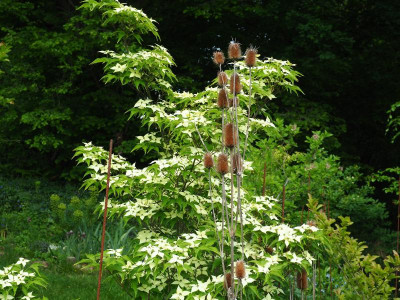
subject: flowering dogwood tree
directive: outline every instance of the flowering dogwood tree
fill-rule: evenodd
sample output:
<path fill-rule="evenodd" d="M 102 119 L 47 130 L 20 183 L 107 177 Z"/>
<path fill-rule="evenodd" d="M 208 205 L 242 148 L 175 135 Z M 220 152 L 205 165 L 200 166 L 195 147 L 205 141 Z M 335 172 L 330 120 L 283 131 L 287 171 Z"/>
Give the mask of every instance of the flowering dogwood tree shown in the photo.
<path fill-rule="evenodd" d="M 296 280 L 301 291 L 312 291 L 315 300 L 316 258 L 331 252 L 326 233 L 331 223 L 323 214 L 316 215 L 326 227 L 321 231 L 314 223 L 291 225 L 282 218 L 282 195 L 274 196 L 260 195 L 251 178 L 256 157 L 250 155 L 243 157 L 239 181 L 234 182 L 212 168 L 210 162 L 221 149 L 224 128 L 221 124 L 221 107 L 226 110 L 226 118 L 236 119 L 237 137 L 246 142 L 240 145 L 251 153 L 259 139 L 277 130 L 265 113 L 266 102 L 276 97 L 277 92 L 299 92 L 296 82 L 300 74 L 293 69 L 292 63 L 271 58 L 259 59 L 251 70 L 241 61 L 235 62 L 234 71 L 226 71 L 227 76 L 239 76 L 241 93 L 233 92 L 232 104 L 220 98 L 221 90 L 216 87 L 217 79 L 201 93 L 173 92 L 169 81 L 175 79 L 169 68 L 174 62 L 164 47 L 156 46 L 151 50 L 142 49 L 138 54 L 103 51 L 106 56 L 96 61 L 105 65 L 105 82 L 116 81 L 138 88 L 145 87 L 157 95 L 157 100 L 146 98 L 137 101 L 129 112 L 131 118 L 137 118 L 149 132 L 137 138 L 138 142 L 134 150 L 156 157 L 147 167 L 140 168 L 118 155 L 112 155 L 109 208 L 110 217 L 121 218 L 126 222 L 137 226 L 140 232 L 135 236 L 136 246 L 129 252 L 119 249 L 108 249 L 104 255 L 104 267 L 134 299 L 234 299 L 239 293 L 230 294 L 229 281 L 240 287 L 240 294 L 247 299 L 293 299 Z M 85 188 L 93 186 L 102 191 L 106 185 L 108 151 L 91 143 L 87 143 L 75 150 L 78 163 L 87 164 Z M 151 26 L 143 13 L 115 0 L 100 1 L 86 0 L 84 8 L 104 10 L 103 14 L 118 21 L 126 15 L 133 15 L 136 29 Z M 224 265 L 230 265 L 232 261 L 245 261 L 247 267 L 238 279 L 233 273 L 228 281 Z M 100 255 L 89 255 L 83 262 L 97 267 Z M 312 285 L 307 288 L 307 273 L 312 274 Z M 206 150 L 211 160 L 205 165 L 203 159 Z M 235 216 L 236 222 L 227 223 L 227 215 Z M 231 92 L 236 89 L 235 81 L 230 81 Z M 232 188 L 221 191 L 221 183 Z M 319 206 L 314 203 L 312 210 L 315 214 Z M 231 206 L 225 205 L 226 199 L 230 199 Z M 235 232 L 236 225 L 241 227 Z"/>

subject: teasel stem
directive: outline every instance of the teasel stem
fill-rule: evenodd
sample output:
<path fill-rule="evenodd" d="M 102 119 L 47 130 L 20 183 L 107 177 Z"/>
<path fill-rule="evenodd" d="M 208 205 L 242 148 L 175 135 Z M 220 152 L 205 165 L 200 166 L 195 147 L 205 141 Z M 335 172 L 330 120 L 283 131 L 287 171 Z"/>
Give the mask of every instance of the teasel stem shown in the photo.
<path fill-rule="evenodd" d="M 223 248 L 222 243 L 223 245 L 223 241 L 224 240 L 220 239 L 220 234 L 219 236 L 217 225 L 215 213 L 214 206 L 212 198 L 212 190 L 211 173 L 211 169 L 209 169 L 209 191 L 212 208 L 212 212 L 215 225 L 216 234 L 217 236 L 217 240 L 219 245 L 221 260 L 222 264 L 223 274 L 227 273 L 225 272 L 224 255 Z"/>
<path fill-rule="evenodd" d="M 221 252 L 222 256 L 221 260 L 223 268 L 224 274 L 225 277 L 225 271 L 224 252 L 224 241 L 225 243 L 224 234 L 225 230 L 224 225 L 225 215 L 224 217 L 226 203 L 226 199 L 225 182 L 225 175 L 222 175 L 221 186 L 222 184 L 222 212 L 221 231 Z"/>
<path fill-rule="evenodd" d="M 231 252 L 231 274 L 235 274 L 234 263 L 234 243 L 236 227 L 234 223 L 234 206 L 233 208 L 234 200 L 234 189 L 233 176 L 234 178 L 233 171 L 233 167 L 232 169 L 233 163 L 233 147 L 230 151 L 231 167 L 231 217 L 230 238 L 231 244 L 230 248 Z M 232 276 L 231 283 L 232 281 L 231 287 L 233 296 L 234 294 L 235 296 L 234 276 Z"/>
<path fill-rule="evenodd" d="M 221 260 L 222 264 L 223 273 L 225 274 L 224 254 L 223 247 L 224 240 L 223 239 L 223 235 L 224 229 L 223 222 L 222 220 L 222 225 L 221 236 L 222 234 L 221 240 L 218 231 L 216 219 L 214 205 L 212 199 L 212 191 L 211 172 L 211 168 L 209 171 L 209 193 L 212 207 L 212 211 L 213 219 L 215 224 L 215 228 L 217 237 L 218 244 L 219 244 Z M 194 122 L 196 130 L 198 134 L 202 144 L 207 154 L 208 150 L 200 133 L 198 129 L 197 124 L 198 123 Z M 222 219 L 224 219 L 224 205 L 222 205 Z"/>
<path fill-rule="evenodd" d="M 238 169 L 236 176 L 237 184 L 237 210 L 235 228 L 235 233 L 238 221 L 238 215 L 240 215 L 241 238 L 241 246 L 242 250 L 241 255 L 241 260 L 244 260 L 244 248 L 243 219 L 243 215 L 241 207 L 241 194 L 242 174 L 244 162 L 244 157 L 243 162 L 240 163 Z M 239 160 L 242 160 L 240 153 L 240 143 L 239 130 L 238 115 L 237 111 L 238 107 L 238 98 L 236 101 L 235 99 L 237 95 L 236 90 L 236 64 L 234 60 L 234 74 L 233 78 L 234 78 L 233 86 L 235 87 L 233 90 L 234 91 L 233 96 L 233 106 L 235 117 L 236 124 L 237 142 L 237 153 L 239 157 Z"/>
<path fill-rule="evenodd" d="M 105 204 L 104 209 L 103 227 L 102 230 L 101 246 L 100 261 L 99 272 L 98 283 L 97 296 L 97 300 L 101 299 L 100 298 L 101 283 L 102 275 L 103 257 L 104 249 L 105 233 L 106 229 L 107 213 L 108 204 L 109 190 L 110 183 L 111 165 L 112 157 L 113 141 L 111 138 L 109 145 L 108 169 L 107 175 L 106 188 L 106 192 L 104 204 Z"/>
<path fill-rule="evenodd" d="M 194 122 L 195 126 L 195 128 L 199 136 L 201 142 L 207 154 L 207 152 L 209 152 L 205 143 L 204 144 L 204 140 L 203 140 L 201 135 L 198 129 L 197 124 L 198 123 Z"/>
<path fill-rule="evenodd" d="M 243 159 L 244 161 L 247 149 L 248 137 L 250 122 L 251 103 L 252 87 L 252 80 L 251 67 L 249 67 L 249 75 L 250 79 L 249 88 L 249 92 L 248 111 L 247 122 L 245 138 L 245 143 L 243 153 Z"/>

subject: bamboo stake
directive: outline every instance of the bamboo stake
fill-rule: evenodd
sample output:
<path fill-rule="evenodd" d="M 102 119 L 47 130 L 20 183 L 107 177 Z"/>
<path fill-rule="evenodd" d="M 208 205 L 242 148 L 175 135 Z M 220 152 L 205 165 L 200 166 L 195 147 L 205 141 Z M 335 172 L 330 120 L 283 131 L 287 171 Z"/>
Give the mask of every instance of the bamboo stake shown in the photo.
<path fill-rule="evenodd" d="M 398 254 L 399 252 L 399 241 L 400 223 L 400 218 L 399 220 L 400 214 L 400 177 L 399 175 L 398 184 L 398 197 L 399 195 L 398 201 L 397 220 L 397 239 L 396 250 Z M 395 277 L 396 275 L 395 288 L 395 296 L 397 299 L 398 291 L 398 280 L 397 275 L 398 277 L 398 272 L 396 269 Z"/>
<path fill-rule="evenodd" d="M 286 188 L 286 184 L 283 185 L 282 196 L 282 223 L 284 223 L 284 214 L 285 204 Z"/>
<path fill-rule="evenodd" d="M 107 178 L 106 189 L 105 205 L 104 210 L 103 224 L 102 233 L 101 247 L 100 262 L 99 275 L 98 279 L 97 300 L 101 299 L 100 298 L 101 281 L 102 275 L 103 256 L 104 248 L 105 234 L 107 215 L 108 201 L 109 191 L 110 179 L 111 167 L 112 151 L 113 145 L 113 141 L 111 138 L 109 146 L 108 168 Z"/>

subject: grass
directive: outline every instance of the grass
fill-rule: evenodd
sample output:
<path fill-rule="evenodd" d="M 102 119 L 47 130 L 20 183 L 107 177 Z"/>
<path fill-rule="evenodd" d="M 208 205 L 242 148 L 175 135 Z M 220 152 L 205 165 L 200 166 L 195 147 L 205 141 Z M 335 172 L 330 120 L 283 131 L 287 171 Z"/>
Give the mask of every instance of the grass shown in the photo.
<path fill-rule="evenodd" d="M 73 273 L 68 274 L 58 273 L 50 270 L 42 272 L 46 277 L 48 284 L 47 288 L 41 290 L 38 294 L 40 297 L 45 296 L 50 300 L 81 300 L 96 299 L 98 275 L 89 275 Z M 130 299 L 128 295 L 123 291 L 117 283 L 109 280 L 111 278 L 105 278 L 102 283 L 101 296 L 101 300 L 111 299 L 117 299 L 121 300 Z"/>

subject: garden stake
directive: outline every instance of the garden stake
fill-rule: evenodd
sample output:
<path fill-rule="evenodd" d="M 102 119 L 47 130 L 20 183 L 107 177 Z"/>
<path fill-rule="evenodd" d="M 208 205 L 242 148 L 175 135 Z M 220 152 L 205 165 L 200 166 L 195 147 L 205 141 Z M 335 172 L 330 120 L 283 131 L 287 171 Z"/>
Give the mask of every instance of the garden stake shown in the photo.
<path fill-rule="evenodd" d="M 398 183 L 398 197 L 399 195 L 398 202 L 397 219 L 397 239 L 396 250 L 398 254 L 399 252 L 399 240 L 400 222 L 399 218 L 400 214 L 400 178 L 399 176 Z M 397 298 L 398 292 L 398 280 L 397 275 L 398 277 L 398 271 L 396 271 L 395 276 L 396 274 L 395 289 L 395 298 Z"/>
<path fill-rule="evenodd" d="M 107 178 L 106 189 L 105 205 L 104 210 L 103 226 L 102 233 L 101 247 L 100 260 L 99 275 L 98 279 L 97 300 L 101 299 L 100 298 L 101 279 L 102 275 L 103 254 L 104 250 L 105 230 L 106 229 L 107 209 L 108 205 L 109 185 L 110 180 L 111 164 L 113 142 L 113 141 L 111 138 L 109 146 L 108 168 Z"/>
<path fill-rule="evenodd" d="M 285 202 L 286 188 L 286 184 L 283 185 L 282 196 L 282 223 L 284 223 L 284 216 Z"/>
<path fill-rule="evenodd" d="M 312 291 L 313 295 L 312 299 L 315 300 L 316 298 L 316 264 L 314 260 L 312 263 L 313 274 L 312 279 Z"/>

